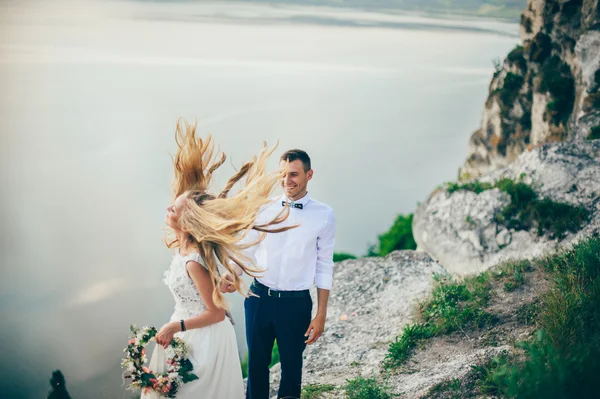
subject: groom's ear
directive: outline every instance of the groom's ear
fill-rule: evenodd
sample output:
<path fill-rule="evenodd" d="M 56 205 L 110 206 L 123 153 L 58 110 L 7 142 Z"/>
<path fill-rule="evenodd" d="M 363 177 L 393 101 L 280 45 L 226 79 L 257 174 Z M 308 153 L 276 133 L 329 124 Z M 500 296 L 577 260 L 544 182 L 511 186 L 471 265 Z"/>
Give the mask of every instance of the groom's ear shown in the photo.
<path fill-rule="evenodd" d="M 310 169 L 307 173 L 307 181 L 311 180 L 313 176 L 313 169 Z"/>

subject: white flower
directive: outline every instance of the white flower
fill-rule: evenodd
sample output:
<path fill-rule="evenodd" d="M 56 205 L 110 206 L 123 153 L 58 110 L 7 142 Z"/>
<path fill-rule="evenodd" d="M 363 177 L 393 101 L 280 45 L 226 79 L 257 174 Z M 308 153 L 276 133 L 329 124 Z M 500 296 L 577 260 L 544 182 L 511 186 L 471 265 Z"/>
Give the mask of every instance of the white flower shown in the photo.
<path fill-rule="evenodd" d="M 168 375 L 170 379 L 177 379 L 178 377 L 178 373 L 174 372 L 170 373 Z"/>

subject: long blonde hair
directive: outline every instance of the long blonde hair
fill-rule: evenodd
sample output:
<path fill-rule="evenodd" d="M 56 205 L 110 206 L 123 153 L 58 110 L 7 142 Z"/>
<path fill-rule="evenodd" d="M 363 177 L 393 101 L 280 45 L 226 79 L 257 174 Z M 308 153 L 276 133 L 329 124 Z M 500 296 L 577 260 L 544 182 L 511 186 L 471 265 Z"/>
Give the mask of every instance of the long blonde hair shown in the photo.
<path fill-rule="evenodd" d="M 173 160 L 175 175 L 173 186 L 173 200 L 184 194 L 185 204 L 178 222 L 180 230 L 188 234 L 188 243 L 197 248 L 208 270 L 214 284 L 213 299 L 216 305 L 221 308 L 226 308 L 224 299 L 218 288 L 222 278 L 218 266 L 219 262 L 233 278 L 233 284 L 238 292 L 247 295 L 242 279 L 235 272 L 233 264 L 237 265 L 247 274 L 254 277 L 259 276 L 261 271 L 243 251 L 249 247 L 258 244 L 267 234 L 285 231 L 296 226 L 280 227 L 270 227 L 284 221 L 289 214 L 289 207 L 283 207 L 281 212 L 273 219 L 263 224 L 256 224 L 256 219 L 262 207 L 269 203 L 269 194 L 282 177 L 285 171 L 266 173 L 266 162 L 275 149 L 276 145 L 269 149 L 265 145 L 258 155 L 241 167 L 239 171 L 229 178 L 224 188 L 216 195 L 208 192 L 214 172 L 227 160 L 225 154 L 214 148 L 214 139 L 209 135 L 205 140 L 196 137 L 196 124 L 192 125 L 180 119 L 177 123 L 175 136 L 178 148 Z M 185 244 L 179 242 L 177 238 L 168 239 L 173 233 L 172 228 L 166 242 L 169 248 L 178 247 Z M 246 176 L 245 185 L 234 195 L 228 196 L 233 186 Z M 258 238 L 250 242 L 245 238 L 252 229 L 261 232 Z"/>

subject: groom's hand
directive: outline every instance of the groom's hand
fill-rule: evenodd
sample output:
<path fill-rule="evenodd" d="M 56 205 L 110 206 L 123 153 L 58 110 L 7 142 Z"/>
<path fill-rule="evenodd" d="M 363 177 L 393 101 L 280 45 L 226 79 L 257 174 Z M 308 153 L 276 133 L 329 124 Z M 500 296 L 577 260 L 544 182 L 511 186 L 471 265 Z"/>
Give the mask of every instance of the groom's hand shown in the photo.
<path fill-rule="evenodd" d="M 308 338 L 305 342 L 308 346 L 314 343 L 320 338 L 324 331 L 326 317 L 321 315 L 317 314 L 315 318 L 313 319 L 306 332 L 304 336 Z"/>
<path fill-rule="evenodd" d="M 219 285 L 219 289 L 221 293 L 231 293 L 236 291 L 235 286 L 233 283 L 233 278 L 230 273 L 226 273 L 221 281 Z"/>

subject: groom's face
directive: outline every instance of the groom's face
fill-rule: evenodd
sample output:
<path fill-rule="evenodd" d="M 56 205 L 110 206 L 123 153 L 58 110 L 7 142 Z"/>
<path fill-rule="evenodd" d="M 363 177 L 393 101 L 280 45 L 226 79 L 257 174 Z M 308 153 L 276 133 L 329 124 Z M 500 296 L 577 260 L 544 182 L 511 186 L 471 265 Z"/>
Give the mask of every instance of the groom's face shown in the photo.
<path fill-rule="evenodd" d="M 304 166 L 301 160 L 295 160 L 290 162 L 285 161 L 281 161 L 280 166 L 281 169 L 285 169 L 287 165 L 287 173 L 283 178 L 281 184 L 286 196 L 291 199 L 297 199 L 296 197 L 304 194 L 307 188 L 308 181 L 312 178 L 313 171 L 312 170 L 305 171 Z"/>

